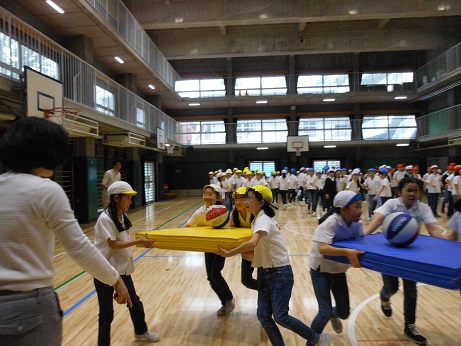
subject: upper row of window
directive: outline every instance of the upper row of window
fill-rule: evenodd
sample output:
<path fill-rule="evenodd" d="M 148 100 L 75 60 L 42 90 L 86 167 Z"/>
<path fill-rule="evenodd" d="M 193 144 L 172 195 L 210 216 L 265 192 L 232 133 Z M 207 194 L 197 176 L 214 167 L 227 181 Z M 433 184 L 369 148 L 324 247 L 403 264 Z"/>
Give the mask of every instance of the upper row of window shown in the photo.
<path fill-rule="evenodd" d="M 310 93 L 313 94 L 346 93 L 351 91 L 349 74 L 319 74 L 317 75 L 301 75 L 297 76 L 297 84 L 296 89 L 298 94 Z M 288 80 L 286 76 L 271 76 L 269 77 L 243 77 L 235 78 L 234 83 L 234 96 L 253 96 L 286 95 L 288 90 L 287 86 Z M 197 98 L 214 97 L 221 97 L 226 96 L 225 78 L 217 78 L 215 79 L 194 79 L 177 81 L 175 85 L 175 89 L 181 97 Z M 395 85 L 403 89 L 403 85 L 413 83 L 413 72 L 391 72 L 389 73 L 361 73 L 356 75 L 360 77 L 360 87 L 381 86 L 388 91 L 394 91 Z"/>
<path fill-rule="evenodd" d="M 416 138 L 417 127 L 415 115 L 389 115 L 387 116 L 365 116 L 360 121 L 361 135 L 352 132 L 353 125 L 358 120 L 352 120 L 348 117 L 316 118 L 302 118 L 297 122 L 291 122 L 290 127 L 297 126 L 298 135 L 308 135 L 311 142 L 364 140 L 389 140 L 412 139 Z M 260 119 L 256 120 L 237 120 L 237 124 L 226 124 L 222 121 L 206 121 L 178 122 L 177 141 L 185 145 L 220 144 L 226 144 L 226 133 L 235 133 L 237 143 L 269 143 L 286 142 L 288 133 L 288 122 L 284 119 Z"/>

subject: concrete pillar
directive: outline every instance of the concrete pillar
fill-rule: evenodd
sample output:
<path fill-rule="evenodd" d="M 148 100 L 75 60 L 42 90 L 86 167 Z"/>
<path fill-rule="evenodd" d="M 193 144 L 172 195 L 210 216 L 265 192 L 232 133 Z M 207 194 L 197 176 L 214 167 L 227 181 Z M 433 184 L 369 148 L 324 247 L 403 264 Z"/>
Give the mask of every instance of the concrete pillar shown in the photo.
<path fill-rule="evenodd" d="M 361 112 L 361 108 L 360 104 L 355 104 L 354 107 L 354 113 L 351 117 L 351 126 L 352 132 L 351 134 L 352 140 L 362 140 L 362 130 L 361 132 L 362 127 Z"/>
<path fill-rule="evenodd" d="M 83 60 L 93 66 L 94 62 L 93 45 L 90 39 L 83 35 L 78 35 L 80 36 L 67 37 L 64 42 L 64 46 L 73 53 Z"/>
<path fill-rule="evenodd" d="M 233 73 L 232 58 L 227 58 L 226 61 L 227 70 L 226 81 L 226 96 L 234 96 L 235 94 L 235 79 L 233 75 Z"/>
<path fill-rule="evenodd" d="M 288 94 L 295 94 L 297 93 L 297 89 L 296 87 L 297 83 L 297 79 L 295 62 L 295 58 L 293 55 L 289 56 L 289 73 L 287 85 L 288 85 Z"/>
<path fill-rule="evenodd" d="M 137 92 L 136 79 L 136 75 L 135 75 L 131 73 L 125 73 L 127 74 L 123 74 L 117 75 L 117 81 L 124 87 L 132 92 L 136 94 Z"/>
<path fill-rule="evenodd" d="M 234 119 L 233 114 L 233 109 L 234 108 L 230 107 L 226 110 L 228 110 L 228 114 L 227 118 L 225 122 L 226 140 L 226 144 L 233 144 L 237 143 L 237 136 L 236 132 L 237 126 L 236 119 Z"/>
<path fill-rule="evenodd" d="M 161 110 L 162 106 L 161 97 L 160 95 L 149 95 L 145 97 L 145 99 L 148 103 L 152 104 L 152 105 L 160 110 Z"/>

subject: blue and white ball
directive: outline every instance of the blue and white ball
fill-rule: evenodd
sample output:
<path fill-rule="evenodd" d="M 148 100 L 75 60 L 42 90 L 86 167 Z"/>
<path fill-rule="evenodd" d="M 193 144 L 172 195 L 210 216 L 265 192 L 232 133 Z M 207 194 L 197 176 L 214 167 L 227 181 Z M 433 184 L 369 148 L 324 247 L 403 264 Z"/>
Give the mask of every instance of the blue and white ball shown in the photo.
<path fill-rule="evenodd" d="M 388 241 L 395 246 L 400 247 L 405 247 L 409 245 L 414 242 L 417 237 L 419 233 L 419 224 L 417 220 L 409 214 L 404 212 L 394 212 L 385 218 L 382 226 L 383 230 L 383 234 Z"/>

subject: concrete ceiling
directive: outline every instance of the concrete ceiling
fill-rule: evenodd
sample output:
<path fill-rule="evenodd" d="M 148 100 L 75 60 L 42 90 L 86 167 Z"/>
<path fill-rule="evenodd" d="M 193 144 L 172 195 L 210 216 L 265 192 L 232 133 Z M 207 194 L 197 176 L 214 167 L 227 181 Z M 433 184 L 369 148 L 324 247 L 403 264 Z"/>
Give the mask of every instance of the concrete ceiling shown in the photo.
<path fill-rule="evenodd" d="M 124 0 L 126 6 L 160 50 L 171 63 L 181 62 L 180 75 L 189 75 L 199 60 L 206 59 L 250 57 L 255 65 L 262 57 L 326 54 L 404 51 L 441 52 L 461 42 L 461 0 L 350 0 L 289 0 L 285 1 L 273 0 L 234 1 L 230 0 Z M 159 95 L 163 110 L 188 109 L 189 99 L 182 99 L 146 65 L 139 56 L 115 31 L 111 30 L 99 14 L 84 0 L 55 0 L 66 12 L 60 15 L 42 0 L 16 0 L 16 7 L 31 14 L 64 40 L 69 36 L 84 35 L 92 41 L 95 61 L 116 74 L 135 74 L 137 90 L 145 95 Z M 218 99 L 201 100 L 201 107 L 211 108 L 242 107 L 256 107 L 254 97 L 226 97 Z M 270 97 L 269 107 L 273 101 L 277 106 L 294 105 L 321 104 L 323 98 L 315 95 L 289 95 L 282 97 Z M 352 95 L 338 95 L 339 102 L 346 104 L 362 102 L 396 102 L 387 93 L 365 94 L 357 93 Z M 407 103 L 419 97 L 415 93 L 408 93 Z M 126 61 L 121 65 L 114 60 L 114 56 L 119 56 Z M 149 89 L 147 84 L 155 84 L 156 90 Z"/>

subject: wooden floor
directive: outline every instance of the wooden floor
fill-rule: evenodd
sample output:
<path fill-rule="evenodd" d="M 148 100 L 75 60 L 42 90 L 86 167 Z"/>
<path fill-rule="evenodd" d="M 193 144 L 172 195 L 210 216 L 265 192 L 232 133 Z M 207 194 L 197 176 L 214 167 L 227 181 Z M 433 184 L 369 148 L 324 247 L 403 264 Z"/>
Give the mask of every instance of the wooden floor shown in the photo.
<path fill-rule="evenodd" d="M 206 279 L 203 253 L 134 248 L 135 268 L 133 278 L 138 294 L 143 302 L 149 328 L 160 333 L 161 341 L 157 344 L 167 346 L 190 345 L 271 345 L 256 317 L 256 303 L 257 293 L 244 287 L 240 282 L 240 256 L 227 259 L 223 274 L 230 286 L 236 301 L 235 311 L 226 317 L 217 317 L 215 312 L 220 306 L 220 302 L 210 287 Z M 352 268 L 347 272 L 351 301 L 351 315 L 348 320 L 343 322 L 344 332 L 337 336 L 329 324 L 324 331 L 332 334 L 332 345 L 358 345 L 362 346 L 389 345 L 396 346 L 413 344 L 403 334 L 402 291 L 398 292 L 392 299 L 393 318 L 384 317 L 380 309 L 378 293 L 382 284 L 380 274 L 369 270 Z M 55 261 L 58 272 L 54 280 L 64 313 L 64 345 L 95 345 L 97 341 L 98 305 L 91 276 L 85 273 L 70 259 L 61 246 L 57 243 Z M 311 247 L 311 238 L 317 224 L 317 219 L 308 213 L 305 204 L 298 203 L 285 210 L 279 210 L 275 217 L 283 227 L 283 236 L 289 248 L 295 279 L 289 313 L 310 325 L 317 311 L 317 305 L 309 273 L 309 255 Z M 418 291 L 417 327 L 429 340 L 429 345 L 450 346 L 461 345 L 461 306 L 460 293 L 427 285 L 420 285 Z M 133 226 L 133 234 L 140 230 L 177 227 L 183 224 L 201 204 L 201 197 L 184 197 L 152 204 L 129 213 Z M 115 304 L 116 315 L 112 324 L 112 345 L 136 345 L 132 324 L 126 307 Z M 281 328 L 286 344 L 292 346 L 305 344 L 304 340 L 292 332 Z M 90 240 L 94 238 L 93 225 L 82 225 Z M 366 204 L 364 203 L 363 221 L 366 226 Z M 439 225 L 445 228 L 446 221 L 444 215 Z"/>

